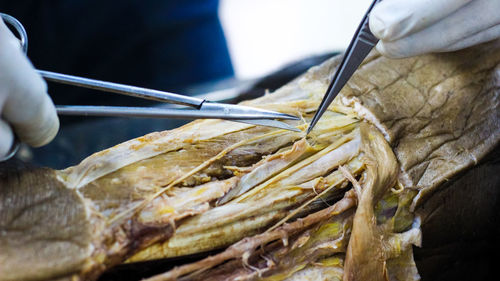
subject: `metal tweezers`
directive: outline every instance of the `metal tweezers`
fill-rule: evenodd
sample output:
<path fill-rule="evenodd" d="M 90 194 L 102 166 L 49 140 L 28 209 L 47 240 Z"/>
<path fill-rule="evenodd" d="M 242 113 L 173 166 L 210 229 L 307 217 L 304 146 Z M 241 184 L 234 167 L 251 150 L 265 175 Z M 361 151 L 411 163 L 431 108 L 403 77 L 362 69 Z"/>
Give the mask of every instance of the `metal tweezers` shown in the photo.
<path fill-rule="evenodd" d="M 162 102 L 192 107 L 193 109 L 166 108 L 156 107 L 131 107 L 109 106 L 88 106 L 60 105 L 56 106 L 57 114 L 62 115 L 107 116 L 134 117 L 163 118 L 192 119 L 223 119 L 252 124 L 273 127 L 300 132 L 300 130 L 286 123 L 272 119 L 278 119 L 299 120 L 298 117 L 282 113 L 245 106 L 213 102 L 200 98 L 193 97 L 161 91 L 80 77 L 40 70 L 36 70 L 40 75 L 48 81 L 120 94 Z M 20 38 L 21 46 L 24 52 L 27 53 L 28 39 L 27 34 L 24 28 L 20 22 L 12 16 L 0 13 L 3 19 L 15 28 Z"/>
<path fill-rule="evenodd" d="M 307 134 L 312 130 L 323 114 L 351 77 L 379 40 L 374 36 L 370 30 L 368 21 L 369 19 L 369 15 L 373 8 L 380 0 L 374 0 L 365 14 L 352 39 L 337 70 L 334 75 L 324 97 L 309 126 Z"/>

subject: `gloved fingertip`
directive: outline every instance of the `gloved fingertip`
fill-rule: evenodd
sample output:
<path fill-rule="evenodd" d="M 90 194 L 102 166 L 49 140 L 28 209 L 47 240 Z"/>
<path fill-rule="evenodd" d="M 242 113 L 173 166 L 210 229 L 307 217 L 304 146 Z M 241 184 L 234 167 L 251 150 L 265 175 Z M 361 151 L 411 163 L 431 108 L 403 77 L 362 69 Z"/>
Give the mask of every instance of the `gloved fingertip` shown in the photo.
<path fill-rule="evenodd" d="M 37 111 L 31 118 L 19 123 L 12 123 L 17 136 L 18 136 L 21 141 L 33 147 L 40 147 L 45 145 L 54 139 L 59 129 L 59 121 L 55 107 L 48 96 L 43 96 L 42 102 L 39 106 Z"/>
<path fill-rule="evenodd" d="M 409 56 L 405 54 L 400 51 L 400 49 L 395 47 L 394 44 L 390 43 L 386 43 L 380 40 L 376 46 L 377 51 L 383 55 L 384 56 L 392 59 L 396 59 L 408 57 Z"/>
<path fill-rule="evenodd" d="M 54 106 L 51 101 L 48 106 L 47 111 L 44 115 L 45 121 L 43 122 L 43 126 L 41 126 L 36 138 L 33 138 L 29 144 L 34 147 L 40 147 L 45 145 L 49 143 L 54 139 L 58 132 L 60 125 L 59 120 Z"/>
<path fill-rule="evenodd" d="M 7 155 L 11 149 L 13 144 L 14 144 L 14 135 L 11 128 L 5 121 L 1 120 L 0 121 L 0 158 L 1 158 Z"/>
<path fill-rule="evenodd" d="M 387 36 L 388 34 L 387 30 L 386 25 L 383 20 L 380 19 L 377 15 L 372 13 L 369 17 L 369 26 L 370 30 L 375 36 L 381 40 L 387 40 Z"/>
<path fill-rule="evenodd" d="M 383 41 L 379 41 L 376 46 L 376 50 L 382 55 L 386 57 L 391 57 L 390 54 L 391 53 L 388 53 L 384 43 Z"/>
<path fill-rule="evenodd" d="M 52 141 L 56 136 L 58 132 L 60 125 L 58 118 L 55 118 L 55 119 L 48 121 L 51 125 L 46 127 L 44 131 L 40 132 L 40 136 L 37 141 L 32 143 L 33 148 L 34 147 L 40 147 L 46 145 Z"/>

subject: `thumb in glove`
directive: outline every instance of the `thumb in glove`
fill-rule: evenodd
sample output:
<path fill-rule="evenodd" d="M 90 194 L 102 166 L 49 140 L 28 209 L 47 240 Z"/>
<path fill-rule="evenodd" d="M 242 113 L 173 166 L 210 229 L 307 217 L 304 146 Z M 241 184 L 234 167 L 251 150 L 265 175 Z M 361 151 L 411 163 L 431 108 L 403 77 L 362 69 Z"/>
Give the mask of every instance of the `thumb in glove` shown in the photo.
<path fill-rule="evenodd" d="M 20 48 L 19 42 L 0 18 L 0 135 L 0 156 L 6 154 L 13 142 L 14 131 L 20 141 L 35 147 L 43 146 L 52 140 L 57 133 L 59 126 L 59 122 L 55 108 L 50 98 L 47 93 L 47 86 L 43 79 L 38 75 L 33 67 Z"/>

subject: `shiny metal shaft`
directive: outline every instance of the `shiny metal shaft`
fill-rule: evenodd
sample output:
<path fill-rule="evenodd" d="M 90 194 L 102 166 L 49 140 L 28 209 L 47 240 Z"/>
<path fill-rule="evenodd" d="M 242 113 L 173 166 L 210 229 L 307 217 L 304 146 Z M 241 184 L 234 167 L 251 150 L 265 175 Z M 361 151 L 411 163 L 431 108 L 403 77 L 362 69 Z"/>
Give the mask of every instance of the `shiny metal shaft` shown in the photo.
<path fill-rule="evenodd" d="M 199 107 L 206 100 L 182 95 L 139 87 L 115 83 L 92 79 L 58 73 L 42 70 L 38 70 L 38 73 L 48 81 L 77 86 L 92 89 L 116 93 L 135 97 L 157 101 L 161 102 L 165 102 L 195 107 Z"/>

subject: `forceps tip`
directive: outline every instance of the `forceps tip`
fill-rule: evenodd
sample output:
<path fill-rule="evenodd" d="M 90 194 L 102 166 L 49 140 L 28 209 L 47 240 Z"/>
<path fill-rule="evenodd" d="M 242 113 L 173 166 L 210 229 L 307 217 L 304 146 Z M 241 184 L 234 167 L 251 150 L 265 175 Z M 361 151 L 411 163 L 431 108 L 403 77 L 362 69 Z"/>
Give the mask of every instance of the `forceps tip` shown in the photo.
<path fill-rule="evenodd" d="M 282 119 L 295 120 L 299 120 L 302 118 L 293 115 L 282 113 L 278 113 L 280 117 L 278 118 Z"/>

